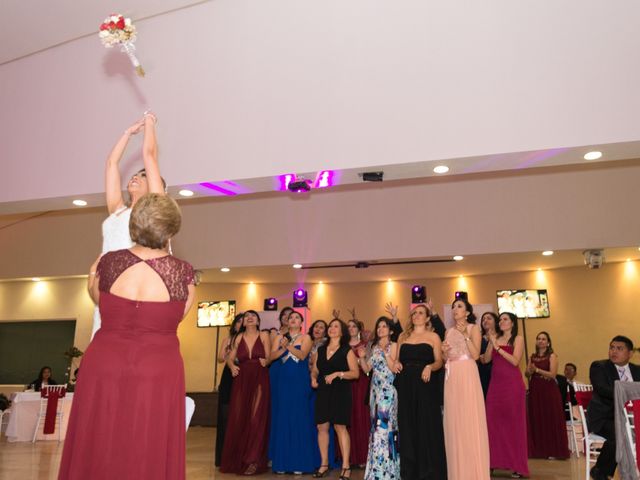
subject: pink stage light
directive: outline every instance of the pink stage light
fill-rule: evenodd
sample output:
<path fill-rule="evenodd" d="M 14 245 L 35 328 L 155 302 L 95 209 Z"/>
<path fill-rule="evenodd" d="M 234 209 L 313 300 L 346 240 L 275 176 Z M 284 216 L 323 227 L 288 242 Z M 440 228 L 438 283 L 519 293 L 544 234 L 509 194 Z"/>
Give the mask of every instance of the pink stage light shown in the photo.
<path fill-rule="evenodd" d="M 334 181 L 335 173 L 333 170 L 324 170 L 318 172 L 314 185 L 315 188 L 321 188 L 330 187 L 334 185 Z"/>
<path fill-rule="evenodd" d="M 278 179 L 278 189 L 281 191 L 287 191 L 289 183 L 295 180 L 295 175 L 293 174 L 285 174 L 277 177 Z"/>

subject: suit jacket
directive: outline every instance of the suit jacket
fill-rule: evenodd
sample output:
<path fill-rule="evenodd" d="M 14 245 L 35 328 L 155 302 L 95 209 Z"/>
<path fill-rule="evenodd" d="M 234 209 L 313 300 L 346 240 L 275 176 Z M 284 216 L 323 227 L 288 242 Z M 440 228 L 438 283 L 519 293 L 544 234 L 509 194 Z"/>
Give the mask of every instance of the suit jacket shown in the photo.
<path fill-rule="evenodd" d="M 589 404 L 587 411 L 587 416 L 590 430 L 596 433 L 608 422 L 613 422 L 614 418 L 614 382 L 620 378 L 616 366 L 609 360 L 602 360 L 592 362 L 590 369 L 590 380 L 593 386 L 593 397 Z M 629 368 L 634 381 L 640 381 L 640 366 L 629 363 Z"/>

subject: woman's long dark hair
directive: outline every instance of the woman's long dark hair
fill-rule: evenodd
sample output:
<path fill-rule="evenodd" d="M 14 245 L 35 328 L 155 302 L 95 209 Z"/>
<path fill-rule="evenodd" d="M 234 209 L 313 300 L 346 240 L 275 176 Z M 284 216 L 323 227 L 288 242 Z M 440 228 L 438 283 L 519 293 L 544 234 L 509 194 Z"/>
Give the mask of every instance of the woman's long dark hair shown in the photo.
<path fill-rule="evenodd" d="M 43 381 L 43 374 L 46 369 L 47 369 L 50 371 L 50 375 L 51 374 L 49 378 L 52 380 L 53 380 L 51 367 L 47 366 L 43 366 L 40 371 L 38 376 L 38 380 L 41 381 Z"/>
<path fill-rule="evenodd" d="M 549 333 L 545 331 L 540 331 L 536 336 L 536 340 L 539 335 L 544 334 L 547 338 L 548 342 L 548 346 L 542 356 L 548 356 L 554 353 L 552 346 L 552 342 Z M 538 355 L 538 350 L 536 345 L 536 355 Z"/>
<path fill-rule="evenodd" d="M 465 306 L 466 310 L 469 314 L 466 319 L 468 323 L 473 324 L 477 323 L 476 322 L 476 317 L 474 313 L 473 312 L 473 306 L 469 303 L 467 299 L 463 298 L 457 298 L 452 302 L 451 306 L 453 309 L 453 305 L 457 302 L 462 302 Z"/>
<path fill-rule="evenodd" d="M 230 337 L 229 348 L 233 348 L 237 337 L 242 329 L 242 321 L 244 316 L 244 312 L 239 312 L 234 318 L 231 325 L 230 324 L 230 329 L 229 333 Z"/>
<path fill-rule="evenodd" d="M 373 347 L 379 343 L 380 338 L 378 335 L 378 328 L 380 323 L 385 323 L 389 329 L 389 341 L 391 344 L 391 335 L 393 328 L 393 324 L 392 320 L 385 316 L 380 316 L 375 324 L 373 337 L 371 343 L 371 347 Z"/>
<path fill-rule="evenodd" d="M 341 347 L 345 346 L 349 346 L 350 337 L 349 334 L 347 324 L 343 321 L 337 318 L 334 318 L 329 322 L 327 330 L 327 338 L 328 336 L 328 330 L 332 323 L 339 322 L 341 329 L 340 345 Z"/>
<path fill-rule="evenodd" d="M 512 323 L 511 337 L 509 339 L 507 343 L 513 347 L 515 339 L 518 334 L 518 318 L 514 313 L 510 312 L 504 312 L 499 316 L 506 315 L 511 319 Z M 502 337 L 505 333 L 500 330 L 498 337 Z"/>

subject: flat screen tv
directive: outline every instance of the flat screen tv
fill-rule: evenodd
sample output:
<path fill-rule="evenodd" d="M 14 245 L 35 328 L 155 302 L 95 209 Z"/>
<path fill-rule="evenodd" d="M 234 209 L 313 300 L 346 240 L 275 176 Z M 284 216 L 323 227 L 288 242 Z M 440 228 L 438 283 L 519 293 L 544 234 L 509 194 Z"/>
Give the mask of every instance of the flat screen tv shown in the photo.
<path fill-rule="evenodd" d="M 512 312 L 519 318 L 546 318 L 550 317 L 550 313 L 547 290 L 499 290 L 497 293 L 497 301 L 499 314 L 506 312 Z"/>
<path fill-rule="evenodd" d="M 198 303 L 197 322 L 197 327 L 214 327 L 227 326 L 231 325 L 236 313 L 236 302 L 233 300 L 228 300 L 226 301 L 207 301 Z"/>

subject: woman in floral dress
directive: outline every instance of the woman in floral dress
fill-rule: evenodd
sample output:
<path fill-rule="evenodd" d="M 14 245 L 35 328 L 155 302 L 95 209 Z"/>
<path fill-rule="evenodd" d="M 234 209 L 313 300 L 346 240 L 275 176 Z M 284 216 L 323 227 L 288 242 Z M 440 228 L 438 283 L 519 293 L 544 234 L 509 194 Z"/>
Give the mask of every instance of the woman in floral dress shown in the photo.
<path fill-rule="evenodd" d="M 367 362 L 361 360 L 360 363 L 367 372 L 373 371 L 371 382 L 370 401 L 371 429 L 365 476 L 365 480 L 400 480 L 400 461 L 397 448 L 398 438 L 397 415 L 397 393 L 393 384 L 395 377 L 393 371 L 397 350 L 397 344 L 389 340 L 394 326 L 392 321 L 385 317 L 380 317 L 375 326 L 370 358 Z"/>

